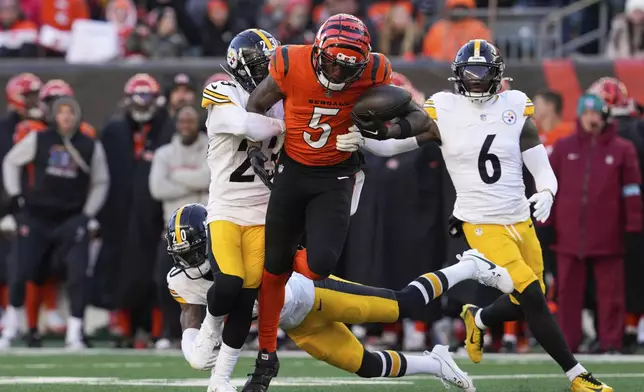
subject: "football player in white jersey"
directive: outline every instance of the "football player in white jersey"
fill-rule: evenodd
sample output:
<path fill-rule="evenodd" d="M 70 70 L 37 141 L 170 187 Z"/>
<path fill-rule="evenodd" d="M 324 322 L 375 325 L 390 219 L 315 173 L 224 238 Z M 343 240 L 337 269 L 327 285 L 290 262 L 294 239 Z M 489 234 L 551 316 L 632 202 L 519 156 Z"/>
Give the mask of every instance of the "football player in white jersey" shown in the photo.
<path fill-rule="evenodd" d="M 447 383 L 468 391 L 476 391 L 471 380 L 453 361 L 446 346 L 437 346 L 430 352 L 415 356 L 393 351 L 370 352 L 364 348 L 345 325 L 373 322 L 390 323 L 408 315 L 415 309 L 425 306 L 460 281 L 474 279 L 508 293 L 513 290 L 512 280 L 504 268 L 496 266 L 475 250 L 471 250 L 458 257 L 459 263 L 438 271 L 420 276 L 398 291 L 360 285 L 334 277 L 315 282 L 297 273 L 293 274 L 287 284 L 285 303 L 280 315 L 280 326 L 299 347 L 318 359 L 362 377 L 398 377 L 421 373 L 435 375 Z M 182 306 L 181 322 L 184 333 L 182 348 L 186 360 L 193 366 L 196 348 L 193 341 L 202 322 L 202 305 L 210 305 L 212 283 L 218 279 L 216 270 L 211 270 L 208 261 L 208 230 L 205 222 L 209 213 L 199 203 L 180 207 L 168 223 L 168 232 L 180 232 L 184 240 L 180 247 L 174 242 L 172 235 L 168 236 L 168 250 L 174 261 L 174 267 L 166 277 L 170 293 Z M 217 351 L 212 351 L 200 370 L 215 368 L 211 381 L 221 374 L 217 368 L 221 363 L 221 353 L 217 358 Z M 306 262 L 306 250 L 302 249 L 297 253 L 295 263 Z M 210 383 L 209 392 L 220 391 L 221 379 Z M 225 384 L 230 386 L 228 372 Z"/>
<path fill-rule="evenodd" d="M 208 111 L 206 124 L 209 141 L 207 159 L 211 174 L 207 219 L 208 241 L 202 244 L 208 251 L 209 266 L 214 272 L 214 284 L 209 289 L 207 314 L 202 327 L 192 338 L 195 348 L 191 359 L 193 367 L 203 367 L 211 355 L 214 348 L 221 345 L 217 368 L 224 375 L 233 369 L 252 322 L 252 309 L 262 277 L 264 260 L 264 225 L 270 190 L 266 185 L 273 169 L 273 163 L 262 158 L 271 154 L 279 135 L 266 133 L 266 127 L 247 127 L 253 116 L 264 117 L 246 112 L 245 107 L 250 93 L 268 74 L 269 59 L 278 43 L 269 33 L 258 29 L 250 29 L 237 34 L 228 46 L 226 70 L 234 81 L 219 80 L 209 84 L 203 90 L 202 107 Z M 179 229 L 179 222 L 188 211 L 177 210 L 176 227 L 168 232 L 172 250 L 179 251 L 186 245 L 185 232 Z M 277 125 L 271 129 L 283 129 L 283 111 L 281 101 L 267 113 Z M 215 374 L 211 390 L 220 392 L 233 390 L 226 382 L 226 377 Z M 262 174 L 256 175 L 253 167 Z M 223 325 L 225 316 L 228 321 Z"/>
<path fill-rule="evenodd" d="M 456 190 L 457 196 L 449 229 L 452 236 L 464 235 L 469 245 L 485 254 L 489 259 L 508 270 L 514 282 L 514 294 L 501 296 L 494 304 L 482 309 L 472 305 L 464 305 L 462 315 L 467 327 L 466 346 L 470 359 L 478 364 L 482 358 L 483 331 L 487 326 L 517 319 L 523 315 L 536 339 L 559 365 L 570 379 L 572 392 L 613 392 L 612 388 L 599 381 L 577 362 L 567 345 L 559 327 L 549 311 L 544 295 L 542 251 L 530 216 L 530 203 L 534 203 L 534 218 L 541 223 L 548 219 L 557 189 L 557 180 L 550 166 L 547 153 L 540 141 L 533 119 L 534 107 L 530 99 L 521 91 L 511 90 L 500 92 L 505 65 L 498 49 L 484 40 L 475 39 L 460 48 L 452 65 L 456 93 L 440 92 L 426 100 L 425 109 L 433 121 L 426 133 L 408 141 L 407 147 L 433 140 L 440 143 L 445 163 Z M 537 191 L 530 199 L 526 199 L 522 171 L 524 163 L 534 178 Z M 396 138 L 385 126 L 376 133 L 379 139 Z M 374 133 L 362 132 L 364 137 L 374 137 Z M 339 145 L 349 141 L 337 140 Z"/>

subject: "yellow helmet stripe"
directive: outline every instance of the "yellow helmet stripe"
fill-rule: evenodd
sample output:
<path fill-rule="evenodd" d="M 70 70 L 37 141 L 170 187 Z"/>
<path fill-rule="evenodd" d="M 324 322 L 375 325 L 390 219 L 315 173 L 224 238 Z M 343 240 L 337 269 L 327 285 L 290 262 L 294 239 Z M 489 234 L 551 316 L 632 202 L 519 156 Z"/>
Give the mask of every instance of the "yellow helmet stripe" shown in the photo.
<path fill-rule="evenodd" d="M 176 212 L 175 217 L 175 240 L 178 244 L 183 242 L 180 231 L 180 223 L 182 212 L 185 206 L 183 206 Z"/>
<path fill-rule="evenodd" d="M 475 39 L 474 42 L 474 55 L 475 57 L 479 57 L 480 56 L 480 52 L 481 40 L 479 39 Z"/>
<path fill-rule="evenodd" d="M 261 30 L 257 29 L 252 29 L 252 31 L 256 33 L 262 40 L 265 43 L 268 50 L 273 50 L 274 48 L 271 42 Z"/>

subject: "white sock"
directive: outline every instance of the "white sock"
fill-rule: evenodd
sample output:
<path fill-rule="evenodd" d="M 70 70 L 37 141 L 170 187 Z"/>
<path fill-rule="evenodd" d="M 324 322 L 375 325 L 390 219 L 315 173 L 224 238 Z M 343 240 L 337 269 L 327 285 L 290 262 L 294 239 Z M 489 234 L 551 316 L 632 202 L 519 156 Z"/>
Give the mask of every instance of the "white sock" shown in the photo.
<path fill-rule="evenodd" d="M 478 328 L 482 330 L 488 329 L 487 328 L 487 326 L 482 322 L 481 317 L 481 313 L 482 309 L 478 309 L 475 315 L 475 323 Z"/>
<path fill-rule="evenodd" d="M 224 343 L 222 343 L 216 363 L 214 369 L 215 370 L 210 380 L 222 381 L 226 382 L 230 380 L 230 377 L 234 369 L 240 355 L 241 349 L 236 349 L 232 348 Z"/>
<path fill-rule="evenodd" d="M 568 377 L 571 382 L 576 378 L 583 373 L 587 372 L 587 371 L 581 364 L 577 363 L 573 368 L 566 372 L 566 376 Z"/>
<path fill-rule="evenodd" d="M 214 332 L 218 335 L 221 335 L 223 328 L 223 324 L 226 316 L 219 316 L 215 317 L 208 311 L 206 311 L 206 315 L 203 322 L 210 330 Z"/>
<path fill-rule="evenodd" d="M 440 373 L 440 363 L 436 360 L 426 355 L 405 355 L 407 366 L 406 370 L 405 375 L 420 374 L 429 374 L 436 375 Z"/>
<path fill-rule="evenodd" d="M 83 320 L 79 318 L 69 317 L 67 322 L 66 343 L 82 341 Z"/>
<path fill-rule="evenodd" d="M 9 305 L 6 309 L 6 314 L 4 317 L 4 322 L 2 334 L 2 338 L 7 339 L 14 339 L 17 335 L 19 331 L 20 325 L 20 320 L 24 319 L 24 309 L 21 307 L 17 308 Z"/>
<path fill-rule="evenodd" d="M 460 282 L 465 280 L 472 279 L 474 275 L 477 270 L 476 263 L 472 260 L 466 260 L 440 270 L 444 274 L 448 281 L 449 287 L 453 287 L 456 284 Z"/>

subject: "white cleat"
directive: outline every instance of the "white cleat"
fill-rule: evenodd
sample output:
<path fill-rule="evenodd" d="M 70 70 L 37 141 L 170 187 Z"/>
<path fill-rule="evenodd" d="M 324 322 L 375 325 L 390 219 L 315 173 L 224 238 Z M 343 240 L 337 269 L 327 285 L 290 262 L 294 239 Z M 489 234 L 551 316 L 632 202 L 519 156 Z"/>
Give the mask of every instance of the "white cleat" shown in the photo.
<path fill-rule="evenodd" d="M 11 339 L 5 337 L 1 337 L 0 340 L 0 350 L 6 350 L 10 348 L 11 348 Z"/>
<path fill-rule="evenodd" d="M 87 345 L 81 340 L 73 340 L 71 341 L 67 341 L 65 345 L 66 350 L 71 351 L 82 351 L 88 349 Z"/>
<path fill-rule="evenodd" d="M 435 345 L 431 353 L 427 351 L 423 353 L 440 364 L 440 374 L 437 375 L 447 390 L 451 386 L 455 386 L 466 392 L 475 392 L 476 390 L 472 381 L 469 377 L 467 373 L 463 372 L 457 365 L 452 358 L 447 346 L 439 345 Z"/>
<path fill-rule="evenodd" d="M 155 349 L 158 350 L 167 350 L 172 348 L 172 342 L 168 339 L 164 338 L 160 338 L 155 344 Z"/>
<path fill-rule="evenodd" d="M 462 255 L 456 255 L 460 262 L 471 260 L 475 263 L 477 269 L 473 278 L 484 285 L 496 288 L 504 293 L 509 294 L 514 291 L 514 284 L 511 277 L 506 268 L 500 266 L 495 264 L 475 249 L 466 250 Z"/>
<path fill-rule="evenodd" d="M 220 380 L 215 381 L 211 379 L 211 380 L 208 387 L 207 392 L 235 392 L 237 391 L 236 387 L 231 384 L 230 381 L 226 381 Z"/>
<path fill-rule="evenodd" d="M 193 343 L 193 348 L 189 362 L 192 368 L 199 370 L 210 370 L 215 365 L 218 354 L 217 348 L 219 348 L 221 344 L 221 338 L 222 332 L 220 328 L 217 328 L 217 331 L 213 330 L 205 323 L 203 323 Z"/>

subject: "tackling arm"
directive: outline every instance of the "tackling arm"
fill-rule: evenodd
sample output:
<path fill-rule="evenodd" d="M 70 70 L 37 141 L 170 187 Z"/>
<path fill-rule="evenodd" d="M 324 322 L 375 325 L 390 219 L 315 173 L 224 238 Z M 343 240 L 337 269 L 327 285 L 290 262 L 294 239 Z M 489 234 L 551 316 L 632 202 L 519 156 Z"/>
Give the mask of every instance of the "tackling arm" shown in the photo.
<path fill-rule="evenodd" d="M 535 180 L 535 184 L 538 192 L 549 191 L 554 198 L 558 188 L 558 182 L 550 164 L 547 152 L 545 148 L 541 143 L 538 133 L 536 125 L 532 119 L 528 117 L 524 124 L 520 138 L 520 147 L 524 164 L 533 176 Z"/>
<path fill-rule="evenodd" d="M 387 138 L 405 139 L 409 137 L 421 135 L 429 131 L 433 123 L 431 119 L 421 106 L 413 100 L 409 102 L 407 114 L 389 127 L 387 131 Z"/>
<path fill-rule="evenodd" d="M 181 309 L 180 321 L 183 332 L 182 336 L 181 347 L 185 359 L 190 363 L 190 359 L 193 348 L 193 343 L 198 333 L 203 319 L 202 306 L 193 304 L 180 303 Z"/>
<path fill-rule="evenodd" d="M 285 131 L 285 125 L 283 120 L 268 117 L 264 115 L 268 110 L 284 98 L 284 95 L 276 82 L 270 74 L 261 82 L 251 94 L 246 105 L 247 116 L 245 118 L 245 122 L 246 134 L 253 140 L 265 140 L 278 135 Z"/>

